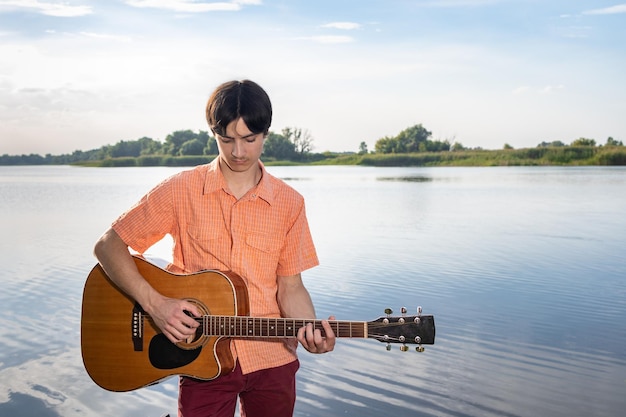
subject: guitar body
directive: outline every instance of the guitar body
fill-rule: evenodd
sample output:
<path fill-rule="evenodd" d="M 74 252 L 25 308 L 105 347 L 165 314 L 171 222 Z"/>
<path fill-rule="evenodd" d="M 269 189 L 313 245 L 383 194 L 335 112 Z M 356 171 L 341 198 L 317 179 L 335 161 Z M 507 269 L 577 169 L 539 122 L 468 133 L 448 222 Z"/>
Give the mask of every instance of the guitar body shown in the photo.
<path fill-rule="evenodd" d="M 153 384 L 173 375 L 183 375 L 205 380 L 209 380 L 232 371 L 234 363 L 228 338 L 214 336 L 210 337 L 199 335 L 197 339 L 173 345 L 153 324 L 137 303 L 122 292 L 107 276 L 100 266 L 96 265 L 89 274 L 84 288 L 81 324 L 81 343 L 84 366 L 92 379 L 103 388 L 112 391 L 127 391 Z M 153 265 L 141 258 L 133 257 L 142 276 L 158 291 L 168 297 L 185 299 L 196 304 L 204 315 L 247 316 L 249 312 L 248 294 L 244 281 L 237 274 L 212 271 L 205 271 L 187 275 L 172 274 Z"/>

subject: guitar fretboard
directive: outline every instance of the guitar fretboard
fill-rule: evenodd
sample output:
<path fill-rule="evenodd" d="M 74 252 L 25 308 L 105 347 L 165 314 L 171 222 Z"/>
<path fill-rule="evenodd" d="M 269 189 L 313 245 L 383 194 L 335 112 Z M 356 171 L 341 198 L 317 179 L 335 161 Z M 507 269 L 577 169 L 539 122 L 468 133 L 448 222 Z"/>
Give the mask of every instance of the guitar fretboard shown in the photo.
<path fill-rule="evenodd" d="M 242 337 L 257 338 L 273 338 L 296 337 L 299 329 L 309 324 L 313 324 L 314 328 L 320 330 L 324 333 L 321 320 L 290 319 L 282 318 L 264 318 L 237 316 L 222 316 L 206 315 L 199 319 L 202 323 L 203 335 L 208 336 Z M 367 338 L 367 322 L 355 321 L 328 321 L 337 338 L 338 337 L 353 338 Z"/>

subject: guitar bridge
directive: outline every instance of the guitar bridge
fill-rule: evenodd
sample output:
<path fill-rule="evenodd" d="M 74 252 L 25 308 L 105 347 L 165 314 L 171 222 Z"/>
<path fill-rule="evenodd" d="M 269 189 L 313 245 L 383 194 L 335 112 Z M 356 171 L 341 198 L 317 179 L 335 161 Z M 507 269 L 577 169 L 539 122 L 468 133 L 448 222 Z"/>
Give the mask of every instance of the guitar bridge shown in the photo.
<path fill-rule="evenodd" d="M 141 306 L 136 302 L 133 309 L 131 323 L 132 338 L 134 349 L 134 351 L 143 351 L 143 319 L 145 312 Z"/>

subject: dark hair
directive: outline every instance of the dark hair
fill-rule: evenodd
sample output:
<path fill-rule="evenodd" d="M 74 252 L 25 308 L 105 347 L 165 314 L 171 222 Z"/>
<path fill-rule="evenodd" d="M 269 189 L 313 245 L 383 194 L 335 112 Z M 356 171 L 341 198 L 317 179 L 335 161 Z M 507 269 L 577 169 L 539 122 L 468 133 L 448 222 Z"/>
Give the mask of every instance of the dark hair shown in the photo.
<path fill-rule="evenodd" d="M 225 135 L 227 125 L 241 117 L 252 133 L 259 133 L 268 134 L 272 118 L 272 107 L 268 94 L 257 84 L 249 79 L 241 81 L 231 81 L 224 83 L 217 87 L 208 100 L 206 108 L 206 116 L 208 124 L 214 134 Z"/>

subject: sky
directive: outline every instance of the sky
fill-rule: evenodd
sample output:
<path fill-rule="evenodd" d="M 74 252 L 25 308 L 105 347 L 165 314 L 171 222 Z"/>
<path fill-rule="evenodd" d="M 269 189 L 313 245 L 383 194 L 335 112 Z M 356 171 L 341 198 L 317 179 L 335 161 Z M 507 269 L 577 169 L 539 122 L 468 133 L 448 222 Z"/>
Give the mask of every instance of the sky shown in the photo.
<path fill-rule="evenodd" d="M 252 79 L 269 93 L 274 109 L 272 132 L 295 126 L 307 131 L 313 139 L 313 152 L 356 152 L 363 141 L 371 151 L 379 138 L 396 136 L 401 130 L 421 123 L 432 135 L 432 139 L 461 143 L 465 147 L 491 149 L 536 147 L 541 142 L 561 141 L 567 144 L 583 136 L 603 145 L 609 137 L 626 142 L 626 4 L 615 0 L 245 0 L 225 1 L 157 0 L 0 0 L 0 154 L 64 154 L 146 137 L 162 141 L 175 130 L 208 130 L 204 113 L 207 98 L 216 86 L 231 79 Z"/>

